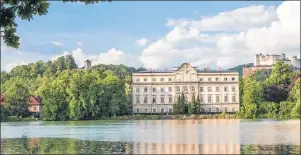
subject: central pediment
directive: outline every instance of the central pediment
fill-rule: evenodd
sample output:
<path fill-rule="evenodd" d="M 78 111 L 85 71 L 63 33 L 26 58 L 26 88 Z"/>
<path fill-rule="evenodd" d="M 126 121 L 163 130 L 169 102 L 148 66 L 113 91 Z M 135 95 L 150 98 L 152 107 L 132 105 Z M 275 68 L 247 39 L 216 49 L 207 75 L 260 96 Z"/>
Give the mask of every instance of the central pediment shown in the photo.
<path fill-rule="evenodd" d="M 181 82 L 189 82 L 198 81 L 197 75 L 197 71 L 188 63 L 184 63 L 174 72 L 176 73 L 175 77 L 176 81 Z"/>
<path fill-rule="evenodd" d="M 180 72 L 184 73 L 182 72 L 187 73 L 189 72 L 190 73 L 197 73 L 197 71 L 193 68 L 195 67 L 193 67 L 188 63 L 184 63 L 175 71 L 176 73 Z"/>

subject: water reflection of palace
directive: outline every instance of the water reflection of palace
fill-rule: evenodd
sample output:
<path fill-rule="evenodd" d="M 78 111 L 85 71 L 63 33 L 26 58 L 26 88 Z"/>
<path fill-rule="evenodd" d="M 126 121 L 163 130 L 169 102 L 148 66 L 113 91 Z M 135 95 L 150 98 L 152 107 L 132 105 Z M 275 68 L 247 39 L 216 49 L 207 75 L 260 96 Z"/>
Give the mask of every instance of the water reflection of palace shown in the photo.
<path fill-rule="evenodd" d="M 133 150 L 133 154 L 240 154 L 239 124 L 239 120 L 223 120 L 187 120 L 153 121 L 138 121 L 135 127 L 134 136 Z"/>

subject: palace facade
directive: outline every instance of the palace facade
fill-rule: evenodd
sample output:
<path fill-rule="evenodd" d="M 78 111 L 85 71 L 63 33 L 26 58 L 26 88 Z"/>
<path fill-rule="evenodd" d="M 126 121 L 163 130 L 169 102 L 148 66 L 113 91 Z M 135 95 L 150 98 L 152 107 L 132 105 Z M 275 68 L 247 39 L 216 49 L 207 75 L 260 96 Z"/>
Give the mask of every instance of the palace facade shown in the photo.
<path fill-rule="evenodd" d="M 185 100 L 187 104 L 191 103 L 193 94 L 195 95 L 195 100 L 199 95 L 201 112 L 235 112 L 239 110 L 239 73 L 234 71 L 221 71 L 199 70 L 188 63 L 184 63 L 179 67 L 174 68 L 173 70 L 153 71 L 145 71 L 132 74 L 132 91 L 133 113 L 171 113 L 173 110 L 173 105 L 176 101 L 177 98 L 183 91 L 185 96 Z"/>

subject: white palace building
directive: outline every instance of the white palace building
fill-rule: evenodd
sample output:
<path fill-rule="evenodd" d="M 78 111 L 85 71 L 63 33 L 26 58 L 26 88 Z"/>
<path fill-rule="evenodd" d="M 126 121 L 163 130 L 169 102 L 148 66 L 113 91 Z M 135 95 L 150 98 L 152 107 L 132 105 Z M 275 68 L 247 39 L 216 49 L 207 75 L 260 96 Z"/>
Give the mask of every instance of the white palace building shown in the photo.
<path fill-rule="evenodd" d="M 179 67 L 177 67 L 172 70 L 154 71 L 146 71 L 133 73 L 132 77 L 133 113 L 171 113 L 173 110 L 173 105 L 176 101 L 177 98 L 183 91 L 188 105 L 191 101 L 194 93 L 196 99 L 198 95 L 200 99 L 200 111 L 209 113 L 212 112 L 235 112 L 239 110 L 239 73 L 234 71 L 223 71 L 199 70 L 188 63 L 184 63 Z"/>

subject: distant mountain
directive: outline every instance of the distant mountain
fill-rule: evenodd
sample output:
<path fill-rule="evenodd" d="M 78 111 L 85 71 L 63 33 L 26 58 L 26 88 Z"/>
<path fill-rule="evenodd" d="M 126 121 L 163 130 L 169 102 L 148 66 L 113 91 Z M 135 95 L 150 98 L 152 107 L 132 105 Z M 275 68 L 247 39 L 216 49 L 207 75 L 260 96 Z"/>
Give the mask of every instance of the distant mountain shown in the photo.
<path fill-rule="evenodd" d="M 243 67 L 248 66 L 249 67 L 253 67 L 253 63 L 247 63 L 249 64 L 245 64 L 239 65 L 235 67 L 229 69 L 227 70 L 235 71 L 239 72 L 239 75 L 242 76 L 243 72 Z"/>

